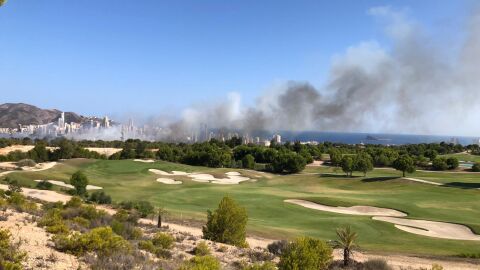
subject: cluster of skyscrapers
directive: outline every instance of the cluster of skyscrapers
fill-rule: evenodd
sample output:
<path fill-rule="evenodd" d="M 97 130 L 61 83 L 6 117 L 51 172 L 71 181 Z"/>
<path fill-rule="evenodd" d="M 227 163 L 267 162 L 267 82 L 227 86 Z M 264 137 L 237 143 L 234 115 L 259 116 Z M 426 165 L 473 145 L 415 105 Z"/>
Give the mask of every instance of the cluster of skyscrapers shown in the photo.
<path fill-rule="evenodd" d="M 53 122 L 45 124 L 33 124 L 25 125 L 19 124 L 17 128 L 0 128 L 0 134 L 16 136 L 24 136 L 47 137 L 53 137 L 86 133 L 98 130 L 110 129 L 112 126 L 112 121 L 106 116 L 103 118 L 90 117 L 85 119 L 80 123 L 66 121 L 64 112 L 62 112 L 57 120 Z"/>

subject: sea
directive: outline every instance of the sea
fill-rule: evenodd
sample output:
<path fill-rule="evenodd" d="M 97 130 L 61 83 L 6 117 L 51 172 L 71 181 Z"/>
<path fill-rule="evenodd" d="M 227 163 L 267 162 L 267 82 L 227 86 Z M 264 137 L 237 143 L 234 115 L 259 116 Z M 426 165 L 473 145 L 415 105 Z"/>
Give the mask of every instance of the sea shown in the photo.
<path fill-rule="evenodd" d="M 392 145 L 417 144 L 422 143 L 441 143 L 439 142 L 452 143 L 465 145 L 474 144 L 479 144 L 479 137 L 454 136 L 438 135 L 419 135 L 397 134 L 365 133 L 326 132 L 311 131 L 303 132 L 297 132 L 286 131 L 277 133 L 282 136 L 282 141 L 300 141 L 305 142 L 309 141 L 338 143 L 355 144 L 369 144 Z"/>

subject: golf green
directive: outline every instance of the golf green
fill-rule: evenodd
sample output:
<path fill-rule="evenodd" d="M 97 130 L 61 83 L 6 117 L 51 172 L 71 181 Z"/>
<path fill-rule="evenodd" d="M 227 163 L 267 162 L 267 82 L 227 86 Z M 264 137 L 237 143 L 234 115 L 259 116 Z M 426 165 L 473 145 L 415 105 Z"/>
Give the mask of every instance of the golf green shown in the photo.
<path fill-rule="evenodd" d="M 393 224 L 373 220 L 369 217 L 338 214 L 309 209 L 296 205 L 285 203 L 284 200 L 293 198 L 304 199 L 335 206 L 365 205 L 396 209 L 407 213 L 410 218 L 465 224 L 480 235 L 480 189 L 480 175 L 464 173 L 418 172 L 407 176 L 444 183 L 458 183 L 447 187 L 430 185 L 400 179 L 400 172 L 390 169 L 375 169 L 365 177 L 361 176 L 347 177 L 337 169 L 326 167 L 308 167 L 304 172 L 294 175 L 276 175 L 242 170 L 196 167 L 165 162 L 145 163 L 129 160 L 110 161 L 99 160 L 75 159 L 64 161 L 50 170 L 35 172 L 16 172 L 8 175 L 24 184 L 35 187 L 34 179 L 67 181 L 76 170 L 83 170 L 88 177 L 91 184 L 103 187 L 114 201 L 131 200 L 147 200 L 168 210 L 170 218 L 205 221 L 207 209 L 214 209 L 223 196 L 228 195 L 232 197 L 248 210 L 249 218 L 248 229 L 251 234 L 275 238 L 291 238 L 302 235 L 306 235 L 327 240 L 335 240 L 335 228 L 349 224 L 358 232 L 360 247 L 364 250 L 380 252 L 394 252 L 436 255 L 458 255 L 462 253 L 480 253 L 480 241 L 445 240 L 412 234 L 395 228 Z M 159 176 L 147 170 L 152 168 L 167 171 L 178 171 L 210 173 L 218 177 L 229 171 L 237 171 L 256 180 L 244 182 L 238 185 L 222 185 L 195 182 L 184 176 L 176 176 L 175 179 L 184 181 L 182 185 L 166 185 L 155 181 Z"/>

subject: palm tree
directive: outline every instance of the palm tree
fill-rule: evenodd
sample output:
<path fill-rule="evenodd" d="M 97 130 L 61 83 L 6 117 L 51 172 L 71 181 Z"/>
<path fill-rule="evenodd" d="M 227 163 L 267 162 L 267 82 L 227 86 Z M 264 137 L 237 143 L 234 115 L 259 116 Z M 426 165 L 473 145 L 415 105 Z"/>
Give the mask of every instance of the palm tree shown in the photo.
<path fill-rule="evenodd" d="M 337 229 L 336 232 L 338 238 L 339 239 L 335 241 L 335 248 L 339 248 L 343 249 L 344 261 L 344 266 L 347 266 L 349 263 L 351 254 L 353 250 L 354 249 L 358 247 L 356 243 L 356 238 L 357 240 L 358 235 L 357 233 L 352 231 L 350 226 L 346 227 Z"/>
<path fill-rule="evenodd" d="M 166 214 L 168 212 L 163 208 L 159 208 L 158 211 L 158 218 L 157 227 L 160 228 L 162 227 L 162 216 Z"/>

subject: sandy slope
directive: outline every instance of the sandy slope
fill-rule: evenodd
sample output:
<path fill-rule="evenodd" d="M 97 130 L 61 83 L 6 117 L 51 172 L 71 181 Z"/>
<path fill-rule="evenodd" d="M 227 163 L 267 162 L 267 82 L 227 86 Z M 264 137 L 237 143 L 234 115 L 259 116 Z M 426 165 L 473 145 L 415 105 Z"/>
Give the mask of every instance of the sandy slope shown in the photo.
<path fill-rule="evenodd" d="M 42 228 L 36 226 L 36 223 L 31 223 L 31 216 L 26 213 L 21 213 L 9 211 L 6 213 L 9 215 L 7 221 L 0 221 L 0 227 L 9 229 L 12 234 L 12 238 L 13 242 L 21 241 L 20 250 L 27 252 L 28 256 L 26 260 L 23 264 L 26 269 L 53 269 L 57 270 L 70 269 L 76 269 L 81 265 L 75 256 L 59 252 L 53 249 L 50 239 L 50 235 Z M 54 261 L 47 258 L 52 257 L 56 258 Z M 83 265 L 81 269 L 85 269 Z"/>
<path fill-rule="evenodd" d="M 0 155 L 6 155 L 11 152 L 16 151 L 27 152 L 33 149 L 35 147 L 32 145 L 10 145 L 12 146 L 3 147 L 5 148 L 0 148 Z"/>

